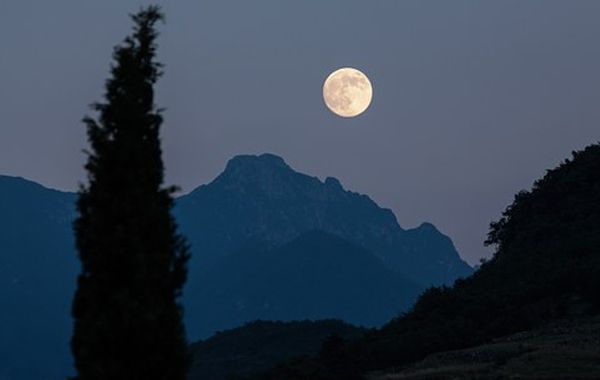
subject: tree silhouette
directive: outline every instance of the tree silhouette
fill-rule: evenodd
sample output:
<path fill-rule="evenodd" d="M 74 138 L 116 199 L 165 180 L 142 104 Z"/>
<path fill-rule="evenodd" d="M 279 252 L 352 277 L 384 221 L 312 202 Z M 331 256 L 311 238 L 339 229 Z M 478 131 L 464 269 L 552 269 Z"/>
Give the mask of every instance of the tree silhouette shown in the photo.
<path fill-rule="evenodd" d="M 133 33 L 114 49 L 111 77 L 106 83 L 105 102 L 92 105 L 99 115 L 97 119 L 84 118 L 92 151 L 87 154 L 88 185 L 80 189 L 78 204 L 79 216 L 75 223 L 76 243 L 82 267 L 73 304 L 74 332 L 71 343 L 78 380 L 99 379 L 160 379 L 171 380 L 184 379 L 189 362 L 179 299 L 186 276 L 186 263 L 189 257 L 186 241 L 177 234 L 174 220 L 170 213 L 174 188 L 163 188 L 163 167 L 159 135 L 162 117 L 155 105 L 153 87 L 161 73 L 161 65 L 155 61 L 157 31 L 154 25 L 164 18 L 158 7 L 148 7 L 131 16 L 134 23 Z"/>

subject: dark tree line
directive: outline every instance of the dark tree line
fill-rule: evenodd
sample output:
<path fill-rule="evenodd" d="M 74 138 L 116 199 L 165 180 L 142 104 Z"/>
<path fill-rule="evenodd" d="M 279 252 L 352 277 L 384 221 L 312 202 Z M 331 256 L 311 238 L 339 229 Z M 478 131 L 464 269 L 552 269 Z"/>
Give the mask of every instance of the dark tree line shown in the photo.
<path fill-rule="evenodd" d="M 186 265 L 189 255 L 185 240 L 177 234 L 175 221 L 171 215 L 174 188 L 163 188 L 163 167 L 160 142 L 160 129 L 163 119 L 155 104 L 153 87 L 161 73 L 161 64 L 155 60 L 157 31 L 155 25 L 164 18 L 158 7 L 149 7 L 132 16 L 134 31 L 114 51 L 110 78 L 106 82 L 104 102 L 92 105 L 99 117 L 84 119 L 91 147 L 85 167 L 88 172 L 88 184 L 80 190 L 78 204 L 79 216 L 75 223 L 76 243 L 81 263 L 81 271 L 73 304 L 74 332 L 71 343 L 78 380 L 159 379 L 169 380 L 184 379 L 188 365 L 187 345 L 179 300 L 186 277 Z"/>

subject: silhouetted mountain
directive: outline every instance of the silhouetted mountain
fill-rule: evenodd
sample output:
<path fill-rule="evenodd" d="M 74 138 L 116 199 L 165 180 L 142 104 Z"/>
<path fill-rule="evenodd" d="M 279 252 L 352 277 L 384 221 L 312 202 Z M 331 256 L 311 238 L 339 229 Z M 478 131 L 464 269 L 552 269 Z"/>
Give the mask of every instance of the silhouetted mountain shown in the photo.
<path fill-rule="evenodd" d="M 210 183 L 177 200 L 176 214 L 182 231 L 191 240 L 193 257 L 190 263 L 189 283 L 184 292 L 187 326 L 191 339 L 208 336 L 216 329 L 229 328 L 260 317 L 265 319 L 346 318 L 357 323 L 376 324 L 405 308 L 423 284 L 450 282 L 457 277 L 469 273 L 470 269 L 458 256 L 450 240 L 428 223 L 410 231 L 400 228 L 392 212 L 379 207 L 366 196 L 344 190 L 337 180 L 329 178 L 325 182 L 293 171 L 281 158 L 271 155 L 236 157 L 229 162 L 225 171 Z M 63 377 L 71 367 L 68 346 L 71 333 L 70 309 L 78 266 L 73 241 L 72 225 L 76 194 L 54 191 L 20 178 L 0 177 L 0 329 L 0 379 L 38 379 Z M 240 282 L 252 270 L 258 273 L 263 269 L 260 280 L 252 287 Z M 244 300 L 244 312 L 232 307 L 231 299 Z M 314 276 L 324 287 L 315 289 L 306 276 Z M 296 299 L 295 306 L 281 294 L 282 288 Z M 311 265 L 310 270 L 293 271 L 294 265 Z M 340 300 L 351 295 L 357 296 L 356 304 Z M 276 277 L 279 270 L 289 274 L 286 278 Z M 360 281 L 349 281 L 356 272 Z M 281 283 L 266 284 L 274 277 Z M 313 230 L 320 230 L 334 236 L 318 234 Z M 254 298 L 263 289 L 263 299 Z M 220 293 L 228 298 L 217 302 Z M 264 300 L 270 300 L 269 308 L 265 308 Z M 328 243 L 330 250 L 319 247 Z M 218 316 L 218 309 L 228 314 Z M 293 244 L 286 244 L 304 235 Z M 235 290 L 236 284 L 244 288 Z"/>
<path fill-rule="evenodd" d="M 281 361 L 298 356 L 314 354 L 318 352 L 324 339 L 334 334 L 346 339 L 353 339 L 361 336 L 367 331 L 338 320 L 324 320 L 322 321 L 278 322 L 256 321 L 235 329 L 219 332 L 207 340 L 195 343 L 191 347 L 193 358 L 193 365 L 189 374 L 189 380 L 225 380 L 235 376 L 246 375 L 264 370 Z"/>
<path fill-rule="evenodd" d="M 500 220 L 491 225 L 488 242 L 498 247 L 495 256 L 470 277 L 457 281 L 453 287 L 434 287 L 424 293 L 409 313 L 393 320 L 382 328 L 369 334 L 364 338 L 337 349 L 338 357 L 347 368 L 355 368 L 357 372 L 379 371 L 385 368 L 405 366 L 437 352 L 461 349 L 487 343 L 498 337 L 538 328 L 562 320 L 580 321 L 584 327 L 590 324 L 588 317 L 600 314 L 600 158 L 600 145 L 596 144 L 573 154 L 573 158 L 548 171 L 542 179 L 536 181 L 531 191 L 523 191 L 517 194 L 514 201 L 504 212 Z M 564 374 L 553 378 L 597 378 L 597 366 L 582 358 L 582 352 L 599 352 L 600 344 L 596 337 L 582 343 L 580 332 L 577 338 L 563 337 L 560 344 L 574 346 L 579 354 L 564 358 L 555 352 L 542 357 L 551 369 L 558 359 L 562 366 L 554 373 Z M 308 373 L 310 379 L 348 379 L 343 375 L 339 376 L 339 367 L 330 366 L 319 356 L 301 363 L 289 363 L 260 376 L 260 380 L 271 379 L 305 379 Z M 434 378 L 447 378 L 449 367 L 440 371 L 433 362 L 430 369 L 421 365 L 415 367 Z M 474 378 L 481 378 L 470 368 L 453 368 L 453 377 L 468 374 Z M 491 364 L 495 371 L 505 362 L 512 349 L 504 345 L 502 362 Z M 528 349 L 534 351 L 539 349 L 541 340 L 537 340 L 537 347 L 532 344 Z M 522 345 L 514 357 L 524 354 Z M 597 330 L 597 322 L 594 326 L 587 334 Z M 477 367 L 478 372 L 486 369 L 483 365 Z M 405 378 L 409 371 L 396 378 Z M 587 351 L 580 351 L 583 343 Z M 470 360 L 480 360 L 472 355 Z"/>
<path fill-rule="evenodd" d="M 29 181 L 14 177 L 0 176 L 0 379 L 53 379 L 64 378 L 71 365 L 68 343 L 71 329 L 70 309 L 75 283 L 75 274 L 78 266 L 73 245 L 71 222 L 74 217 L 74 194 L 51 190 Z"/>
<path fill-rule="evenodd" d="M 268 153 L 258 156 L 245 155 L 235 157 L 229 161 L 224 171 L 213 181 L 180 198 L 175 213 L 178 217 L 183 233 L 192 244 L 195 256 L 190 264 L 190 273 L 199 272 L 203 266 L 210 267 L 226 256 L 253 242 L 261 242 L 269 246 L 281 245 L 311 230 L 320 230 L 342 238 L 366 249 L 381 259 L 384 264 L 404 277 L 424 287 L 434 284 L 450 284 L 457 278 L 466 276 L 473 271 L 459 256 L 449 238 L 442 234 L 431 224 L 425 223 L 417 228 L 406 230 L 401 228 L 391 210 L 381 208 L 367 196 L 345 190 L 336 178 L 328 178 L 323 182 L 317 178 L 296 172 L 286 164 L 282 158 Z M 187 314 L 192 338 L 199 335 L 189 322 L 200 318 L 207 306 L 188 304 Z M 191 276 L 188 282 L 187 293 L 200 293 L 202 286 L 200 277 Z"/>
<path fill-rule="evenodd" d="M 457 278 L 470 274 L 472 270 L 459 256 L 450 239 L 440 233 L 433 225 L 426 223 L 415 229 L 403 230 L 390 210 L 381 208 L 367 196 L 344 190 L 339 181 L 331 177 L 322 182 L 317 178 L 296 172 L 279 157 L 271 154 L 264 154 L 259 156 L 244 155 L 235 157 L 229 161 L 224 172 L 208 185 L 201 186 L 189 194 L 180 198 L 178 205 L 178 214 L 183 231 L 203 258 L 197 262 L 204 265 L 237 249 L 248 241 L 264 241 L 275 245 L 284 243 L 310 230 L 321 230 L 338 236 L 366 248 L 378 256 L 391 268 L 425 286 L 433 284 L 450 284 Z"/>
<path fill-rule="evenodd" d="M 381 325 L 410 306 L 422 288 L 408 281 L 389 269 L 376 257 L 364 249 L 335 236 L 318 231 L 311 231 L 277 248 L 265 248 L 261 245 L 248 247 L 221 259 L 217 264 L 198 271 L 199 286 L 194 304 L 202 307 L 202 313 L 193 319 L 202 336 L 214 331 L 237 326 L 256 319 L 289 320 L 339 318 L 354 324 L 366 326 Z"/>

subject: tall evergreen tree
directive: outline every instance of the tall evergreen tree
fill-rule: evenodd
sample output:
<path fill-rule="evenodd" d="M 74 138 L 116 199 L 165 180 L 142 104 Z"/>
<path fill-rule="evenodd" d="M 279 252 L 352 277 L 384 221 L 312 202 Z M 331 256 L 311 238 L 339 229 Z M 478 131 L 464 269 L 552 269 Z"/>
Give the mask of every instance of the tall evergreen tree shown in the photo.
<path fill-rule="evenodd" d="M 106 83 L 105 101 L 92 106 L 99 114 L 97 119 L 85 117 L 91 149 L 86 166 L 89 183 L 80 189 L 78 205 L 79 216 L 75 223 L 76 243 L 82 268 L 73 304 L 74 332 L 71 343 L 78 380 L 160 379 L 169 380 L 185 379 L 188 362 L 187 347 L 179 300 L 186 277 L 186 263 L 189 257 L 186 241 L 177 234 L 175 222 L 171 214 L 173 188 L 163 188 L 163 167 L 159 135 L 162 118 L 154 103 L 153 87 L 161 73 L 161 66 L 155 59 L 157 32 L 154 25 L 164 18 L 158 7 L 147 7 L 131 17 L 134 23 L 133 33 L 114 49 L 111 77 Z"/>

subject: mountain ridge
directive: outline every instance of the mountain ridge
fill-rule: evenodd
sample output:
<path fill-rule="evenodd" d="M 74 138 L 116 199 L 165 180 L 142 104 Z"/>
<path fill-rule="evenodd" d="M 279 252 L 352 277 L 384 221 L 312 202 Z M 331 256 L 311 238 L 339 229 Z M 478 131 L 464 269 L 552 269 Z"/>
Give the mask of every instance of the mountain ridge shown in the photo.
<path fill-rule="evenodd" d="M 214 237 L 222 233 L 223 228 L 217 221 L 225 215 L 239 224 L 239 228 L 229 231 L 229 235 L 220 239 L 231 243 L 218 246 L 209 238 L 196 237 L 194 231 L 183 231 L 191 239 L 192 245 L 204 248 L 205 260 L 212 261 L 212 250 L 222 254 L 234 250 L 237 240 L 257 239 L 280 244 L 290 240 L 311 229 L 319 229 L 347 239 L 370 250 L 398 272 L 425 286 L 444 283 L 451 284 L 455 279 L 470 274 L 473 270 L 459 255 L 450 239 L 444 239 L 444 235 L 430 223 L 424 223 L 415 228 L 403 229 L 390 209 L 381 207 L 366 195 L 346 190 L 339 180 L 329 176 L 324 180 L 295 171 L 281 157 L 267 153 L 259 155 L 239 155 L 229 160 L 224 171 L 212 181 L 179 198 L 178 205 L 183 205 L 189 210 L 198 208 L 191 216 L 176 209 L 176 213 L 184 223 L 204 224 Z M 427 247 L 421 243 L 429 238 L 428 234 L 436 238 L 435 247 Z M 219 215 L 206 213 L 216 202 L 219 207 Z M 444 252 L 436 260 L 431 257 L 437 252 Z M 250 204 L 245 203 L 247 197 L 251 198 Z"/>
<path fill-rule="evenodd" d="M 436 264 L 435 258 L 425 255 L 421 258 L 439 272 L 434 273 L 414 259 L 424 250 L 434 248 L 440 257 L 447 254 L 460 260 L 457 252 L 441 233 L 430 235 L 427 224 L 414 230 L 401 230 L 391 210 L 381 208 L 367 196 L 345 190 L 339 181 L 332 177 L 322 180 L 295 171 L 280 157 L 272 155 L 254 156 L 246 155 L 233 158 L 227 170 L 210 183 L 197 187 L 193 192 L 177 198 L 174 210 L 180 229 L 193 245 L 189 281 L 184 291 L 184 305 L 186 309 L 186 323 L 191 340 L 210 335 L 214 330 L 206 330 L 200 335 L 203 313 L 210 305 L 199 302 L 197 296 L 203 288 L 198 274 L 234 251 L 255 244 L 261 244 L 272 250 L 311 230 L 321 230 L 359 247 L 369 255 L 373 254 L 387 266 L 386 258 L 397 256 L 398 252 L 412 258 L 406 269 L 421 270 L 427 283 L 459 277 L 456 271 L 448 271 L 449 266 Z M 0 314 L 0 327 L 4 339 L 0 347 L 0 353 L 9 365 L 0 369 L 0 378 L 20 378 L 33 379 L 66 377 L 71 369 L 68 343 L 71 329 L 70 310 L 78 267 L 72 232 L 72 222 L 76 215 L 76 193 L 52 189 L 20 177 L 0 175 L 0 251 L 2 255 L 0 263 L 0 309 L 12 312 Z M 393 310 L 401 311 L 400 307 L 416 292 L 412 285 L 402 285 L 395 293 L 402 295 L 402 299 L 387 297 L 390 302 L 400 302 L 381 309 L 379 315 L 368 320 L 381 321 Z M 298 310 L 290 317 L 304 319 L 310 303 L 305 303 L 306 311 Z M 399 249 L 393 244 L 406 244 L 406 248 Z M 253 314 L 247 314 L 248 320 L 254 319 Z M 338 265 L 344 265 L 343 260 L 338 258 Z M 223 328 L 237 327 L 226 324 Z"/>

